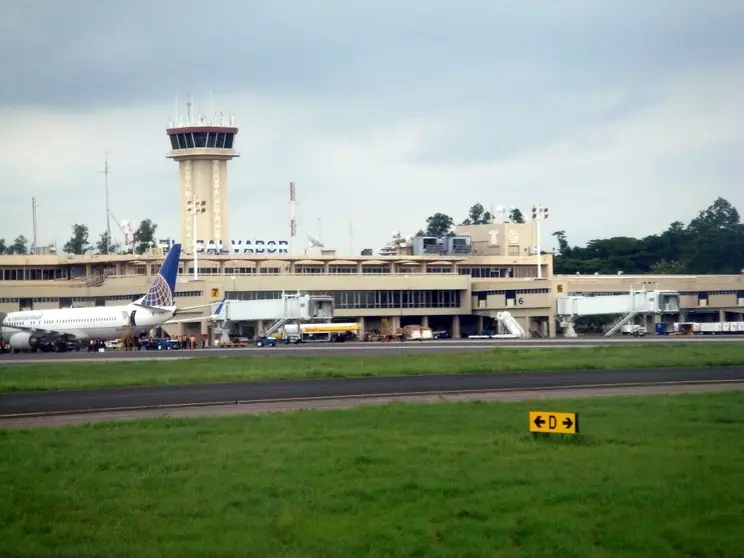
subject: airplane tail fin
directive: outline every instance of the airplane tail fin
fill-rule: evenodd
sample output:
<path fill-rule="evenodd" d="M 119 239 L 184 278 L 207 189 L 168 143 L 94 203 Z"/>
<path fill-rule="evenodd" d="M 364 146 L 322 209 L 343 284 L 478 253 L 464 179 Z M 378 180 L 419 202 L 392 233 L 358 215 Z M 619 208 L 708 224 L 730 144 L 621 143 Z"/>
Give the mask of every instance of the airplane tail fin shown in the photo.
<path fill-rule="evenodd" d="M 222 311 L 223 308 L 227 300 L 227 295 L 225 295 L 225 297 L 221 300 L 214 313 L 214 315 L 219 315 Z"/>
<path fill-rule="evenodd" d="M 181 244 L 174 244 L 171 247 L 164 261 L 149 290 L 146 295 L 135 302 L 135 304 L 148 307 L 171 307 L 175 305 L 174 298 L 176 280 L 178 273 L 181 248 Z"/>

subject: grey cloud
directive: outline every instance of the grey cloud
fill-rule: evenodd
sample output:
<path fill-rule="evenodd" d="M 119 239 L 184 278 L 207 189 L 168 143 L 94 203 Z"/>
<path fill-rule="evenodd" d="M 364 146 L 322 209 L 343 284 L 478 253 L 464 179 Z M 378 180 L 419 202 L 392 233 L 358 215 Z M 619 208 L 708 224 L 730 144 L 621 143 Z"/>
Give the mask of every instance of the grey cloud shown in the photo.
<path fill-rule="evenodd" d="M 538 199 L 551 200 L 557 227 L 567 229 L 572 242 L 603 234 L 635 234 L 633 227 L 663 226 L 684 211 L 693 212 L 719 194 L 741 204 L 739 155 L 743 139 L 678 161 L 672 158 L 627 169 L 595 169 L 597 177 L 568 176 L 560 195 L 552 192 L 548 167 L 533 191 L 498 183 L 485 195 L 482 176 L 467 169 L 462 175 L 449 169 L 428 173 L 433 165 L 463 166 L 502 160 L 607 122 L 620 122 L 663 100 L 658 85 L 670 77 L 686 78 L 713 65 L 740 69 L 744 60 L 743 6 L 741 2 L 608 0 L 547 2 L 351 0 L 277 2 L 197 1 L 4 0 L 0 20 L 0 51 L 3 55 L 0 106 L 45 106 L 84 114 L 97 107 L 159 105 L 153 114 L 190 89 L 203 104 L 208 88 L 219 98 L 240 99 L 238 149 L 243 156 L 230 165 L 231 215 L 239 215 L 247 230 L 234 229 L 235 235 L 286 233 L 286 183 L 294 178 L 300 187 L 302 227 L 315 228 L 315 218 L 322 216 L 325 235 L 343 237 L 353 207 L 357 242 L 377 246 L 389 229 L 417 229 L 432 211 L 446 211 L 461 220 L 473 200 L 526 204 Z M 177 226 L 172 207 L 177 182 L 175 165 L 164 159 L 166 113 L 160 122 L 134 121 L 115 138 L 113 128 L 100 135 L 118 142 L 112 202 L 120 219 L 151 217 L 161 224 L 163 234 Z M 99 161 L 78 176 L 67 166 L 32 193 L 19 183 L 5 204 L 18 210 L 0 215 L 0 236 L 10 236 L 30 222 L 30 195 L 43 196 L 45 225 L 66 236 L 70 224 L 91 215 L 91 230 L 102 231 L 103 200 Z M 605 201 L 604 180 L 633 184 L 635 171 L 660 202 L 648 205 L 650 215 L 629 218 L 634 209 L 631 196 L 616 195 L 614 211 L 598 224 L 584 217 L 592 203 Z M 366 159 L 378 128 L 386 138 L 401 122 L 413 120 L 444 128 L 406 154 Z M 149 159 L 133 161 L 124 158 L 138 133 L 153 138 Z M 365 151 L 359 170 L 338 160 L 347 140 Z M 86 187 L 94 188 L 88 208 L 69 201 Z M 81 143 L 80 151 L 90 150 L 89 158 L 102 157 L 103 146 Z M 267 108 L 259 101 L 275 100 L 270 122 L 259 113 Z M 593 103 L 592 98 L 616 94 L 617 102 Z M 434 175 L 439 184 L 425 182 Z"/>
<path fill-rule="evenodd" d="M 382 1 L 270 2 L 219 1 L 208 4 L 192 1 L 129 2 L 61 1 L 11 3 L 9 23 L 0 40 L 0 48 L 11 55 L 0 88 L 0 97 L 7 104 L 91 105 L 162 101 L 185 89 L 250 90 L 265 94 L 294 97 L 375 95 L 395 104 L 438 106 L 454 99 L 442 98 L 440 91 L 452 91 L 452 80 L 461 80 L 482 95 L 539 98 L 546 91 L 559 92 L 626 81 L 631 76 L 638 81 L 694 64 L 702 65 L 741 53 L 744 37 L 739 31 L 742 11 L 735 3 L 677 2 L 672 10 L 667 3 L 621 2 L 560 2 L 535 8 L 492 0 L 431 3 Z M 506 76 L 512 76 L 510 87 L 504 88 Z"/>

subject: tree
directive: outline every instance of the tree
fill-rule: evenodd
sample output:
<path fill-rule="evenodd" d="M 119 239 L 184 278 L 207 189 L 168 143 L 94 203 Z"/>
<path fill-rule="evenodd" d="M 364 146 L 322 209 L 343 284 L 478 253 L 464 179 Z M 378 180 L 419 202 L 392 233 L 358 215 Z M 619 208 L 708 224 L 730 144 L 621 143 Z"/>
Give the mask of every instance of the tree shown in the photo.
<path fill-rule="evenodd" d="M 524 217 L 520 209 L 515 208 L 510 210 L 509 217 L 510 222 L 515 223 L 525 223 Z"/>
<path fill-rule="evenodd" d="M 727 201 L 719 197 L 706 209 L 700 212 L 698 216 L 691 221 L 686 230 L 687 236 L 685 247 L 682 252 L 688 271 L 692 273 L 705 273 L 710 269 L 715 269 L 722 273 L 738 273 L 744 265 L 744 231 L 738 211 Z"/>
<path fill-rule="evenodd" d="M 6 243 L 5 239 L 0 239 L 0 255 L 4 255 L 4 254 L 8 253 L 9 248 L 6 244 Z"/>
<path fill-rule="evenodd" d="M 7 253 L 10 254 L 26 255 L 28 252 L 28 242 L 27 238 L 23 235 L 19 235 L 14 241 L 12 245 L 7 249 Z"/>
<path fill-rule="evenodd" d="M 373 250 L 369 248 L 366 248 L 361 251 L 361 255 L 364 256 L 372 256 L 373 254 Z"/>
<path fill-rule="evenodd" d="M 484 207 L 479 202 L 469 208 L 468 217 L 462 223 L 462 225 L 476 225 L 487 224 L 492 221 L 492 216 L 490 212 L 484 210 Z"/>
<path fill-rule="evenodd" d="M 735 207 L 722 198 L 717 198 L 709 207 L 702 211 L 686 226 L 681 221 L 675 221 L 662 233 L 641 238 L 621 237 L 591 240 L 583 247 L 569 246 L 564 231 L 553 232 L 559 243 L 559 253 L 554 260 L 554 271 L 560 274 L 616 273 L 620 271 L 626 274 L 684 274 L 688 273 L 711 274 L 739 274 L 744 268 L 744 226 L 740 221 L 740 216 Z"/>
<path fill-rule="evenodd" d="M 91 247 L 88 241 L 89 233 L 87 225 L 76 224 L 72 226 L 73 234 L 69 241 L 64 244 L 63 251 L 69 254 L 81 255 L 87 251 Z"/>
<path fill-rule="evenodd" d="M 552 236 L 556 237 L 558 244 L 558 252 L 561 256 L 565 256 L 569 255 L 570 247 L 566 238 L 566 234 L 564 230 L 561 230 L 552 232 Z"/>
<path fill-rule="evenodd" d="M 650 271 L 652 274 L 663 275 L 678 275 L 685 273 L 683 262 L 675 261 L 660 260 L 652 266 Z"/>
<path fill-rule="evenodd" d="M 105 232 L 100 235 L 99 239 L 96 244 L 96 248 L 100 254 L 112 254 L 117 252 L 119 248 L 119 244 L 111 241 L 107 232 Z"/>
<path fill-rule="evenodd" d="M 454 221 L 451 216 L 441 213 L 436 213 L 429 217 L 426 222 L 427 223 L 426 236 L 441 237 L 448 236 L 451 232 Z"/>
<path fill-rule="evenodd" d="M 157 227 L 150 219 L 144 219 L 140 224 L 138 228 L 133 235 L 136 246 L 135 250 L 139 254 L 145 253 L 149 247 L 151 242 L 155 243 L 155 235 Z"/>

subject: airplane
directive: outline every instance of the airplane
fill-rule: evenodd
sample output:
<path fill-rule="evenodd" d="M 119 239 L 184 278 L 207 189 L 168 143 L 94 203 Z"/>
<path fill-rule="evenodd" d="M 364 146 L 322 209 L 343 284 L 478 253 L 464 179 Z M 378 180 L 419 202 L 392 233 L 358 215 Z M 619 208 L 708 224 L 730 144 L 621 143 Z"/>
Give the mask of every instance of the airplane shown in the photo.
<path fill-rule="evenodd" d="M 58 350 L 70 340 L 83 341 L 94 339 L 104 341 L 118 339 L 130 332 L 135 337 L 170 320 L 180 311 L 198 307 L 177 309 L 174 300 L 175 285 L 178 273 L 181 245 L 173 244 L 146 295 L 126 305 L 85 308 L 71 308 L 44 310 L 31 310 L 6 313 L 0 312 L 0 339 L 5 340 L 13 350 L 36 350 L 44 347 L 49 343 L 56 344 Z"/>

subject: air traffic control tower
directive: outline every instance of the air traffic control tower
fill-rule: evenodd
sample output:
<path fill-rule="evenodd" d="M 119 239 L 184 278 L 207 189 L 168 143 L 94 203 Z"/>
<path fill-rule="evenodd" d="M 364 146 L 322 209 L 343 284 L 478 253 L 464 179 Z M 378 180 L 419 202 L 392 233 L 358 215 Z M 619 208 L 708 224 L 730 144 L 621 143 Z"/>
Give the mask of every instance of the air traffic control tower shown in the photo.
<path fill-rule="evenodd" d="M 185 252 L 192 253 L 195 240 L 221 242 L 225 247 L 229 247 L 227 162 L 238 155 L 234 148 L 235 135 L 239 132 L 232 115 L 226 123 L 223 116 L 208 121 L 203 115 L 192 116 L 192 102 L 188 102 L 186 116 L 178 118 L 179 122 L 171 122 L 167 130 L 172 149 L 166 156 L 178 162 L 180 179 L 180 204 L 181 240 Z M 194 231 L 194 213 L 196 213 L 196 231 Z"/>

